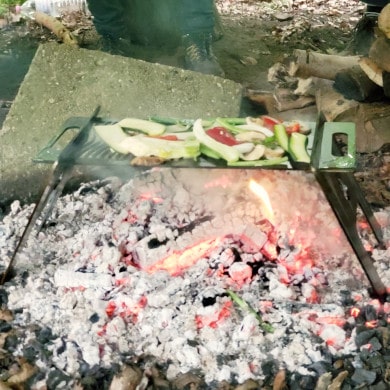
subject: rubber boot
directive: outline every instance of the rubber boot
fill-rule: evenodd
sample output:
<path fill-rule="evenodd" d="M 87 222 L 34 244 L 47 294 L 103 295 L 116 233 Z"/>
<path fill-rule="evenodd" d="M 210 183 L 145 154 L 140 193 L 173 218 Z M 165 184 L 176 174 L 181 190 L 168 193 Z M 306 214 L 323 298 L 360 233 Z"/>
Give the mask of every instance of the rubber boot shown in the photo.
<path fill-rule="evenodd" d="M 183 36 L 183 43 L 185 50 L 185 68 L 192 71 L 224 77 L 224 72 L 212 50 L 213 37 L 212 33 L 199 33 L 197 34 L 187 34 Z"/>
<path fill-rule="evenodd" d="M 100 44 L 100 50 L 108 53 L 114 55 L 119 55 L 127 57 L 133 57 L 133 51 L 131 41 L 127 39 L 105 35 L 101 37 Z"/>

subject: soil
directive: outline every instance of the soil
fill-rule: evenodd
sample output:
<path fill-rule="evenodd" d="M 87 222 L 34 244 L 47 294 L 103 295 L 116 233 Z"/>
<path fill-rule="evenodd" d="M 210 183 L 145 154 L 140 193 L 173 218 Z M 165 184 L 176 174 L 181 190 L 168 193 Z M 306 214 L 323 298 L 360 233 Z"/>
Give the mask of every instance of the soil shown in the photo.
<path fill-rule="evenodd" d="M 219 17 L 216 31 L 218 38 L 214 44 L 214 50 L 227 78 L 242 84 L 246 89 L 261 90 L 272 90 L 272 85 L 268 84 L 267 73 L 271 66 L 289 56 L 296 48 L 331 54 L 340 53 L 350 54 L 354 50 L 352 45 L 354 28 L 364 13 L 365 4 L 358 0 L 299 0 L 295 1 L 287 0 L 260 1 L 252 0 L 216 0 Z M 52 32 L 11 9 L 6 19 L 0 19 L 0 125 L 1 125 L 15 96 L 37 48 L 40 43 L 58 39 Z M 374 155 L 360 156 L 358 177 L 371 204 L 380 207 L 387 207 L 390 203 L 389 186 L 390 178 L 388 158 L 388 146 L 386 145 Z M 132 44 L 129 52 L 132 57 L 175 66 L 183 66 L 181 45 L 172 45 L 176 31 L 171 31 L 165 37 L 166 29 L 160 33 L 157 29 L 153 35 L 150 29 L 143 30 L 151 37 L 146 37 L 142 45 Z M 78 38 L 81 47 L 97 50 L 101 49 L 101 42 L 92 22 L 91 16 L 82 12 L 71 12 L 63 11 L 59 20 Z M 247 102 L 246 114 L 264 114 L 264 108 Z"/>
<path fill-rule="evenodd" d="M 227 78 L 254 89 L 263 87 L 266 82 L 266 73 L 271 66 L 290 54 L 295 49 L 308 49 L 328 53 L 345 52 L 351 41 L 353 28 L 363 13 L 364 4 L 357 0 L 329 1 L 311 0 L 287 1 L 261 1 L 217 0 L 216 4 L 219 12 L 218 34 L 223 36 L 214 43 L 214 49 Z M 9 100 L 13 98 L 33 56 L 35 49 L 39 43 L 58 39 L 50 31 L 34 22 L 11 12 L 8 25 L 3 19 L 3 28 L 0 37 L 0 100 Z M 146 45 L 132 45 L 131 54 L 138 58 L 170 65 L 180 65 L 180 49 L 172 48 L 168 41 L 175 32 L 162 30 L 162 35 L 156 44 L 145 38 Z M 79 38 L 80 46 L 90 49 L 99 49 L 100 42 L 92 23 L 91 17 L 79 12 L 69 12 L 63 11 L 59 20 Z M 166 44 L 161 44 L 164 39 Z"/>

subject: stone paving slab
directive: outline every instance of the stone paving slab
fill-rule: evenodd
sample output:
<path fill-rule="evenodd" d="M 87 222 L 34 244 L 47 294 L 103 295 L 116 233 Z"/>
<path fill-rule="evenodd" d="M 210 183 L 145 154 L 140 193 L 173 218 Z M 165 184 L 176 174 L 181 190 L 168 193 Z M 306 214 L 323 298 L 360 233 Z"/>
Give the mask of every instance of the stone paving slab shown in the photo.
<path fill-rule="evenodd" d="M 8 204 L 13 200 L 18 199 L 24 202 L 36 201 L 50 172 L 50 166 L 43 164 L 36 164 L 31 161 L 57 132 L 66 119 L 75 116 L 88 117 L 98 105 L 101 105 L 100 116 L 115 119 L 132 116 L 143 118 L 154 115 L 188 118 L 239 115 L 243 90 L 241 85 L 226 79 L 184 70 L 177 68 L 109 54 L 97 51 L 75 48 L 63 44 L 53 43 L 45 43 L 39 47 L 0 132 L 0 207 Z"/>

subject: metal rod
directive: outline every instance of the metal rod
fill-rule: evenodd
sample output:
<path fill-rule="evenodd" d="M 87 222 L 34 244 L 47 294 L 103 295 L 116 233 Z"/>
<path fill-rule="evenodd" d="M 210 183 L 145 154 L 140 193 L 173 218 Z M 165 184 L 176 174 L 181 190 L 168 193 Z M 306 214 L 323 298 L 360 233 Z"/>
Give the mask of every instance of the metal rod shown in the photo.
<path fill-rule="evenodd" d="M 20 251 L 27 242 L 32 231 L 36 228 L 36 233 L 38 233 L 53 209 L 67 182 L 71 176 L 75 165 L 77 162 L 77 158 L 80 153 L 82 144 L 87 138 L 90 128 L 100 109 L 99 105 L 89 119 L 75 136 L 69 144 L 63 149 L 58 158 L 53 164 L 49 182 L 44 189 L 41 196 L 32 213 L 21 237 L 17 245 L 5 271 L 0 277 L 0 286 L 5 283 L 14 265 Z"/>
<path fill-rule="evenodd" d="M 353 176 L 353 172 L 336 172 L 316 171 L 315 175 L 324 192 L 350 243 L 370 283 L 376 295 L 383 298 L 386 294 L 386 287 L 378 274 L 371 257 L 364 247 L 357 230 L 356 205 L 351 203 L 357 200 L 360 205 L 364 195 L 357 195 L 360 189 Z M 362 209 L 370 223 L 377 229 L 380 225 L 374 222 L 374 217 L 368 203 L 365 200 Z M 354 199 L 351 200 L 346 198 L 345 193 L 341 185 L 346 184 L 348 191 L 355 190 Z"/>

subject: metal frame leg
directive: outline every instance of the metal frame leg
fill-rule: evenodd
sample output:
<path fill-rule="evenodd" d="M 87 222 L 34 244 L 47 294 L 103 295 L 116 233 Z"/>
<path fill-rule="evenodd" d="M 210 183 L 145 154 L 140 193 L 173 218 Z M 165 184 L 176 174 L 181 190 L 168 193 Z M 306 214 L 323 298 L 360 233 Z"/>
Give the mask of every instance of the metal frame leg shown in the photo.
<path fill-rule="evenodd" d="M 383 244 L 382 237 L 382 233 L 379 225 L 374 216 L 370 206 L 364 197 L 359 186 L 351 172 L 336 172 L 316 171 L 315 175 L 318 182 L 321 186 L 352 247 L 373 289 L 377 296 L 382 297 L 386 296 L 386 287 L 378 274 L 373 262 L 374 262 L 370 255 L 365 249 L 357 230 L 357 206 L 360 206 L 367 219 L 373 231 L 376 238 L 380 244 Z M 344 185 L 347 191 L 342 187 Z"/>

